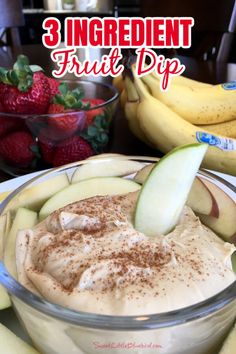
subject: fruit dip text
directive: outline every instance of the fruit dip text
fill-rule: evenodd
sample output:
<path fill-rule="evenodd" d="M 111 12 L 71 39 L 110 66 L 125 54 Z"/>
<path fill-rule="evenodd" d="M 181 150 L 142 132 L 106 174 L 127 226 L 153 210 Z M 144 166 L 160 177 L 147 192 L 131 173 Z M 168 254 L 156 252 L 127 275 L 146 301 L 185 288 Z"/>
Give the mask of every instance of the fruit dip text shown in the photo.
<path fill-rule="evenodd" d="M 233 245 L 222 240 L 209 229 L 202 224 L 189 207 L 185 206 L 177 226 L 165 236 L 149 237 L 135 230 L 132 223 L 138 192 L 117 196 L 94 197 L 71 204 L 52 213 L 42 222 L 32 229 L 25 230 L 18 233 L 16 249 L 16 258 L 18 277 L 19 282 L 34 292 L 52 302 L 77 310 L 110 315 L 138 315 L 159 313 L 177 309 L 201 302 L 220 292 L 235 281 L 235 275 L 232 269 L 231 256 L 235 249 Z"/>

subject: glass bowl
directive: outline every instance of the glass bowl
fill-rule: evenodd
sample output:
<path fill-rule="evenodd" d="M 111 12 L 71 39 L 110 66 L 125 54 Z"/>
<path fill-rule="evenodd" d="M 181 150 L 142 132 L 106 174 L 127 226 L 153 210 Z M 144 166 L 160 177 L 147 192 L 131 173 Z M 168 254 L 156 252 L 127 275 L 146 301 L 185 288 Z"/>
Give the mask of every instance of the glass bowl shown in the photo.
<path fill-rule="evenodd" d="M 32 115 L 22 114 L 13 114 L 0 112 L 0 135 L 1 139 L 9 138 L 0 144 L 0 169 L 9 174 L 15 176 L 51 167 L 59 166 L 86 158 L 93 154 L 100 153 L 106 150 L 109 140 L 109 135 L 110 127 L 117 103 L 119 95 L 115 87 L 108 84 L 92 81 L 80 81 L 62 81 L 68 84 L 69 89 L 81 88 L 85 98 L 92 99 L 98 99 L 97 103 L 88 109 L 55 114 Z M 76 138 L 80 135 L 87 143 L 83 149 L 83 142 Z M 87 125 L 92 122 L 93 128 Z M 82 152 L 75 152 L 76 149 L 80 151 L 80 145 Z M 64 123 L 65 119 L 67 123 L 65 128 Z M 80 154 L 82 158 L 78 158 Z M 11 145 L 10 150 L 8 145 Z"/>
<path fill-rule="evenodd" d="M 122 354 L 126 352 L 134 354 L 154 353 L 163 354 L 216 354 L 235 319 L 236 311 L 236 282 L 217 294 L 199 303 L 178 310 L 162 313 L 146 314 L 135 316 L 111 316 L 72 310 L 47 301 L 30 292 L 8 273 L 4 266 L 0 261 L 0 281 L 8 291 L 14 308 L 36 348 L 43 354 L 93 354 L 97 353 Z M 21 193 L 25 193 L 25 189 L 66 171 L 70 179 L 77 167 L 87 164 L 101 164 L 108 161 L 129 160 L 139 161 L 143 165 L 159 160 L 157 158 L 120 156 L 98 157 L 56 168 L 39 175 L 17 189 L 2 202 L 0 209 L 1 215 L 7 210 L 11 212 L 14 205 L 14 198 L 20 199 Z M 197 174 L 206 178 L 219 187 L 236 200 L 236 188 L 224 179 L 203 170 Z M 131 178 L 130 171 L 127 178 Z"/>

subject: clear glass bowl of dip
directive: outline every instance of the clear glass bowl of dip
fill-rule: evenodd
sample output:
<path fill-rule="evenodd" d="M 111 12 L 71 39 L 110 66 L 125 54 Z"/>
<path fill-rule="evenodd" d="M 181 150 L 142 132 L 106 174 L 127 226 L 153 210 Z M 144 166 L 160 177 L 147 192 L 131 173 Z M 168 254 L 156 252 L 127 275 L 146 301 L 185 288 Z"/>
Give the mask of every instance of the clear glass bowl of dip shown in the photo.
<path fill-rule="evenodd" d="M 131 353 L 140 354 L 144 353 L 177 354 L 216 354 L 235 319 L 236 313 L 236 282 L 221 292 L 210 298 L 197 304 L 177 310 L 165 313 L 137 316 L 111 316 L 72 310 L 49 302 L 35 295 L 25 288 L 9 274 L 4 265 L 0 261 L 0 281 L 8 291 L 14 308 L 23 325 L 35 346 L 43 354 L 90 354 L 101 353 L 118 354 Z M 10 209 L 13 198 L 20 198 L 21 193 L 27 188 L 53 176 L 66 172 L 70 178 L 75 170 L 80 165 L 91 163 L 101 164 L 109 160 L 133 160 L 138 161 L 144 165 L 159 160 L 154 158 L 144 157 L 134 157 L 117 155 L 97 158 L 78 162 L 47 171 L 32 179 L 17 189 L 2 202 L 0 210 L 1 214 Z M 225 180 L 206 171 L 202 170 L 198 175 L 205 177 L 225 191 L 232 198 L 236 201 L 236 188 Z"/>

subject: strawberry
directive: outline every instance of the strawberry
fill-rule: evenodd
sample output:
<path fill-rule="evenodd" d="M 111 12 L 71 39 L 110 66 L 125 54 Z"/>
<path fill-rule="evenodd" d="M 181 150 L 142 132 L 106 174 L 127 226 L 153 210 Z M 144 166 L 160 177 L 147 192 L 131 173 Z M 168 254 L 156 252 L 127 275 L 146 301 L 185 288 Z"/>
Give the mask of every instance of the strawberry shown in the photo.
<path fill-rule="evenodd" d="M 107 114 L 108 113 L 104 110 L 102 114 L 97 115 L 93 117 L 93 121 L 87 126 L 85 128 L 80 134 L 80 136 L 90 143 L 92 147 L 97 153 L 101 153 L 103 151 L 109 140 L 109 132 L 111 121 L 111 115 Z"/>
<path fill-rule="evenodd" d="M 23 123 L 20 119 L 16 119 L 5 116 L 1 116 L 0 114 L 0 136 L 1 138 L 4 134 L 5 135 L 11 131 L 16 130 L 21 128 Z"/>
<path fill-rule="evenodd" d="M 50 99 L 52 100 L 53 98 L 56 94 L 60 94 L 59 88 L 60 82 L 57 80 L 53 78 L 47 77 L 47 79 L 50 89 Z"/>
<path fill-rule="evenodd" d="M 73 135 L 78 129 L 81 130 L 84 128 L 85 124 L 85 114 L 83 111 L 73 112 L 72 114 L 70 109 L 65 109 L 64 106 L 59 104 L 54 103 L 50 105 L 48 112 L 50 114 L 55 114 L 66 113 L 57 116 L 51 117 L 48 118 L 48 123 L 51 128 L 54 129 L 54 134 L 59 136 L 60 137 L 62 133 L 64 134 L 64 138 Z M 70 114 L 65 114 L 68 113 Z"/>
<path fill-rule="evenodd" d="M 23 123 L 22 120 L 7 116 L 1 113 L 4 112 L 4 108 L 0 101 L 0 137 L 4 135 L 5 135 L 11 131 L 21 128 Z"/>
<path fill-rule="evenodd" d="M 64 140 L 63 138 L 63 134 L 61 133 L 58 137 L 58 134 L 55 134 L 55 130 L 53 129 L 49 126 L 46 126 L 42 127 L 38 134 L 38 136 L 40 139 L 40 141 L 52 141 L 56 143 L 56 141 L 60 140 Z"/>
<path fill-rule="evenodd" d="M 95 107 L 101 105 L 105 103 L 105 101 L 101 99 L 90 99 L 86 98 L 82 100 L 85 103 L 89 103 L 91 108 L 88 110 L 86 112 L 86 127 L 87 127 L 93 123 L 95 117 L 99 115 L 102 115 L 104 111 L 104 108 L 100 107 L 100 108 L 91 109 L 93 107 Z"/>
<path fill-rule="evenodd" d="M 0 101 L 0 112 L 4 112 L 4 108 L 2 104 L 1 103 Z"/>
<path fill-rule="evenodd" d="M 94 151 L 89 143 L 80 137 L 78 136 L 74 136 L 74 137 L 67 139 L 62 142 L 56 147 L 54 156 L 53 161 L 53 166 L 60 166 L 68 163 L 77 161 L 85 159 L 89 157 L 90 156 L 94 155 Z"/>
<path fill-rule="evenodd" d="M 72 91 L 69 91 L 68 87 L 65 83 L 59 85 L 60 94 L 56 94 L 53 100 L 53 102 L 49 107 L 48 114 L 58 114 L 58 116 L 50 117 L 48 119 L 49 126 L 55 129 L 55 131 L 59 133 L 62 132 L 65 134 L 64 138 L 73 135 L 78 129 L 82 130 L 85 125 L 85 114 L 83 111 L 73 112 L 84 107 L 87 109 L 88 105 L 84 105 L 80 99 L 82 94 L 78 88 Z"/>
<path fill-rule="evenodd" d="M 3 68 L 0 68 L 0 100 L 3 106 L 5 112 L 21 114 L 41 114 L 46 113 L 49 105 L 50 97 L 50 87 L 46 76 L 41 72 L 39 67 L 32 66 L 32 69 L 37 70 L 34 73 L 29 65 L 28 58 L 22 55 L 20 55 L 13 67 L 13 70 L 7 70 Z"/>
<path fill-rule="evenodd" d="M 81 112 L 78 112 L 78 114 L 66 114 L 61 115 L 54 117 L 49 117 L 48 120 L 48 124 L 57 131 L 66 133 L 64 134 L 67 135 L 71 135 L 77 131 L 79 123 L 78 115 Z M 49 107 L 48 113 L 51 114 L 58 114 L 62 113 L 71 112 L 71 110 L 67 109 L 65 109 L 63 105 L 54 103 L 52 103 Z"/>
<path fill-rule="evenodd" d="M 33 151 L 36 146 L 35 142 L 31 135 L 27 131 L 18 131 L 11 133 L 4 137 L 0 141 L 0 155 L 7 163 L 18 166 L 25 167 L 29 166 L 35 157 L 35 153 Z"/>
<path fill-rule="evenodd" d="M 52 164 L 54 153 L 55 147 L 55 143 L 52 139 L 51 137 L 52 135 L 50 130 L 48 127 L 44 127 L 46 128 L 41 129 L 40 134 L 39 132 L 38 140 L 41 154 L 44 161 L 45 162 L 49 164 Z"/>

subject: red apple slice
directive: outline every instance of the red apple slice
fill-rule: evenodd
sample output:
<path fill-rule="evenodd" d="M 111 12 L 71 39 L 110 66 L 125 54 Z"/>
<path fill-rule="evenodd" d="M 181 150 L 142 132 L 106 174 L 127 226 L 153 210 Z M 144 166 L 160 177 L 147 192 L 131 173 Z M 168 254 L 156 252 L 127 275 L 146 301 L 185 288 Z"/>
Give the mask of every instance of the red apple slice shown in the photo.
<path fill-rule="evenodd" d="M 214 216 L 216 218 L 220 217 L 219 216 L 219 210 L 218 205 L 213 193 L 211 191 L 203 182 L 201 178 L 197 177 L 196 177 L 193 184 L 186 203 L 189 207 L 191 207 L 194 212 L 199 213 L 206 215 Z"/>
<path fill-rule="evenodd" d="M 200 219 L 205 225 L 209 227 L 227 241 L 232 242 L 236 244 L 236 204 L 234 200 L 224 191 L 220 187 L 206 179 L 202 179 L 202 181 L 214 196 L 218 206 L 219 210 L 219 217 L 217 218 L 213 216 L 207 215 L 199 215 Z"/>

